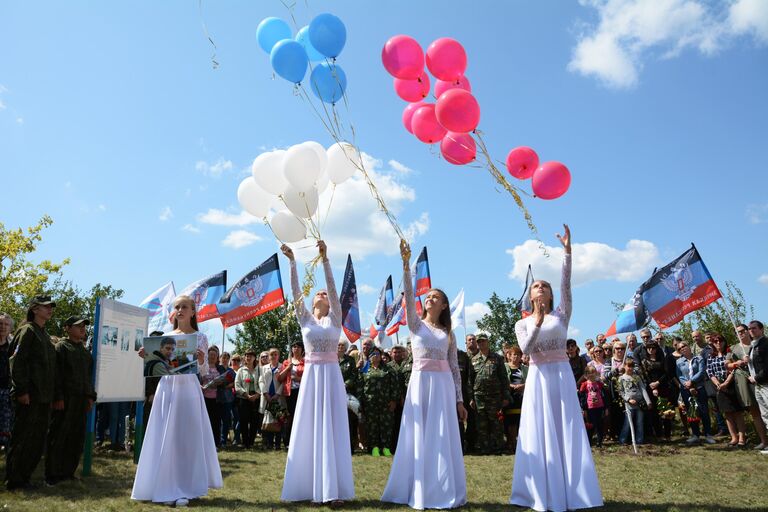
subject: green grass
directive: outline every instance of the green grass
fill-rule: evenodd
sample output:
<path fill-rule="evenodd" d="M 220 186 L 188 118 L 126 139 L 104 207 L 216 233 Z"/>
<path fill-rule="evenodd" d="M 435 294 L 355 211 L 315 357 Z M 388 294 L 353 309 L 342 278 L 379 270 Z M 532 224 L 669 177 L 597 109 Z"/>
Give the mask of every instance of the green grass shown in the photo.
<path fill-rule="evenodd" d="M 768 473 L 768 457 L 752 450 L 736 451 L 726 449 L 722 442 L 713 446 L 688 448 L 679 444 L 641 447 L 639 456 L 632 455 L 631 448 L 611 446 L 595 451 L 595 459 L 606 504 L 602 511 L 681 511 L 717 510 L 731 512 L 768 510 L 765 484 Z M 32 490 L 12 493 L 0 490 L 0 511 L 155 511 L 168 509 L 164 506 L 131 501 L 130 497 L 135 467 L 129 454 L 99 452 L 94 456 L 93 475 L 80 481 L 62 483 L 53 488 L 42 487 Z M 253 511 L 272 510 L 318 510 L 308 503 L 288 504 L 279 502 L 286 452 L 273 452 L 226 450 L 219 453 L 225 488 L 212 491 L 208 497 L 192 501 L 189 508 L 216 511 L 243 510 Z M 508 505 L 514 456 L 467 456 L 465 460 L 469 504 L 461 509 L 468 511 L 522 510 Z M 379 498 L 387 480 L 391 459 L 354 455 L 353 462 L 357 499 L 346 504 L 344 509 L 358 511 L 391 510 L 409 510 L 405 507 L 380 503 Z M 41 483 L 42 476 L 39 468 L 32 482 Z M 4 474 L 4 461 L 0 466 Z"/>

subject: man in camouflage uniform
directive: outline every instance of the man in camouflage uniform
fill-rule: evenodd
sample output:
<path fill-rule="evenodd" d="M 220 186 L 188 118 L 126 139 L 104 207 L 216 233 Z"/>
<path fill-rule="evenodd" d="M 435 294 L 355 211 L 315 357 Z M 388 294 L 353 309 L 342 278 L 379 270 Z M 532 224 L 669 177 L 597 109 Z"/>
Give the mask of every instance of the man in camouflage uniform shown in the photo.
<path fill-rule="evenodd" d="M 369 353 L 370 365 L 367 373 L 363 374 L 363 407 L 367 428 L 368 444 L 373 456 L 391 456 L 393 414 L 399 394 L 396 375 L 383 364 L 380 349 L 374 348 Z"/>
<path fill-rule="evenodd" d="M 62 480 L 73 479 L 81 457 L 85 439 L 87 414 L 91 409 L 96 398 L 92 383 L 93 361 L 90 353 L 85 349 L 86 327 L 89 323 L 86 319 L 76 316 L 71 316 L 63 323 L 67 335 L 55 346 L 57 357 L 57 376 L 58 380 L 55 392 L 55 400 L 63 400 L 63 409 L 53 411 L 48 440 L 48 449 L 46 454 L 45 475 L 46 481 L 50 486 Z"/>
<path fill-rule="evenodd" d="M 498 417 L 499 411 L 510 402 L 509 382 L 506 372 L 504 359 L 500 355 L 490 352 L 488 336 L 481 334 L 477 336 L 479 352 L 471 360 L 468 382 L 470 401 L 470 407 L 477 412 L 477 424 L 478 446 L 481 454 L 501 454 L 504 447 L 503 427 Z"/>
<path fill-rule="evenodd" d="M 465 337 L 466 348 L 466 352 L 459 351 L 458 356 L 458 361 L 462 383 L 462 390 L 465 402 L 469 404 L 469 398 L 471 395 L 468 385 L 469 369 L 471 365 L 471 358 L 479 352 L 475 334 L 470 334 Z M 460 425 L 460 432 L 464 453 L 470 454 L 477 452 L 477 412 L 473 407 L 467 407 L 467 413 L 466 429 L 464 425 Z"/>
<path fill-rule="evenodd" d="M 14 339 L 15 352 L 11 359 L 11 374 L 12 382 L 11 395 L 15 403 L 15 421 L 12 434 L 11 445 L 7 455 L 6 470 L 6 486 L 9 491 L 29 487 L 31 476 L 42 456 L 52 407 L 59 409 L 64 405 L 60 402 L 54 403 L 56 376 L 56 352 L 49 335 L 45 330 L 45 325 L 51 318 L 55 304 L 49 296 L 35 296 L 30 302 L 27 312 L 26 322 L 15 332 Z"/>
<path fill-rule="evenodd" d="M 353 396 L 359 400 L 360 398 L 360 373 L 356 366 L 354 358 L 347 354 L 348 342 L 342 338 L 338 344 L 338 353 L 340 368 L 345 387 L 346 394 Z M 358 415 L 348 407 L 347 409 L 349 428 L 351 451 L 354 455 L 355 448 L 358 444 Z"/>
<path fill-rule="evenodd" d="M 398 395 L 393 417 L 392 442 L 392 451 L 394 452 L 398 442 L 400 425 L 403 411 L 403 406 L 407 391 L 406 369 L 410 375 L 410 366 L 407 366 L 408 362 L 406 358 L 407 350 L 401 345 L 394 345 L 391 350 L 392 360 L 388 364 L 388 368 L 395 374 L 397 383 Z"/>

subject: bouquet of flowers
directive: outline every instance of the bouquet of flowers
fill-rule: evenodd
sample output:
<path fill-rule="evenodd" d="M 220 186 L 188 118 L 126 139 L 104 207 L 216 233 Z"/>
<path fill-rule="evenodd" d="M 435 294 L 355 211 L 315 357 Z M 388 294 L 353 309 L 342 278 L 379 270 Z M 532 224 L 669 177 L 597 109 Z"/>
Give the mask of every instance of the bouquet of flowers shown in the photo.
<path fill-rule="evenodd" d="M 657 404 L 657 410 L 661 418 L 666 420 L 670 420 L 674 419 L 675 415 L 675 409 L 668 399 L 663 397 L 659 397 Z"/>
<path fill-rule="evenodd" d="M 688 423 L 699 423 L 701 420 L 698 409 L 698 403 L 696 397 L 693 395 L 690 396 L 688 411 L 687 409 L 687 419 Z"/>

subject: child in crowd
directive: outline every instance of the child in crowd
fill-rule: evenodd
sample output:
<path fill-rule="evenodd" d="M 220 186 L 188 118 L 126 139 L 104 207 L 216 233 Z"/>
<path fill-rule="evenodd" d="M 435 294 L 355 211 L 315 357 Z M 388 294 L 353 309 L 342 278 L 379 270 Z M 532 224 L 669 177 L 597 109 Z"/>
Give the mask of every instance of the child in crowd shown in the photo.
<path fill-rule="evenodd" d="M 604 393 L 604 385 L 599 379 L 598 370 L 591 365 L 586 367 L 585 374 L 586 380 L 582 382 L 579 389 L 582 405 L 586 415 L 588 425 L 587 431 L 591 443 L 592 437 L 596 432 L 596 445 L 601 448 L 604 436 L 603 423 L 603 417 L 606 407 L 606 403 Z"/>
<path fill-rule="evenodd" d="M 630 433 L 630 420 L 634 431 L 636 444 L 644 444 L 644 405 L 650 405 L 650 400 L 645 389 L 645 385 L 640 377 L 634 373 L 635 361 L 628 358 L 624 364 L 624 374 L 619 377 L 618 385 L 620 394 L 625 404 L 625 415 L 624 424 L 619 439 L 621 445 L 627 444 Z"/>

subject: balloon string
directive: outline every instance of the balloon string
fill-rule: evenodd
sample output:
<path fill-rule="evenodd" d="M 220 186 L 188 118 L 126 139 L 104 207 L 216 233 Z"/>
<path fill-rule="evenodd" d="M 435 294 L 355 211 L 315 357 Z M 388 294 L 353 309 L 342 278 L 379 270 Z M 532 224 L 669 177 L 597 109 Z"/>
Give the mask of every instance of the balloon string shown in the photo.
<path fill-rule="evenodd" d="M 507 191 L 512 196 L 514 201 L 522 213 L 529 229 L 538 242 L 539 248 L 543 251 L 545 256 L 549 257 L 546 247 L 541 239 L 536 226 L 530 213 L 524 203 L 520 194 L 525 192 L 510 184 L 496 166 L 493 159 L 490 154 L 479 130 L 475 130 L 473 134 L 479 149 L 486 161 L 486 167 L 491 175 L 499 185 Z"/>
<path fill-rule="evenodd" d="M 305 265 L 305 273 L 302 285 L 302 293 L 303 297 L 308 297 L 310 292 L 314 288 L 315 284 L 315 271 L 318 264 L 322 258 L 319 254 L 316 256 Z M 298 300 L 297 305 L 298 307 Z"/>
<path fill-rule="evenodd" d="M 213 49 L 211 57 L 212 66 L 214 70 L 219 67 L 219 63 L 216 59 L 216 55 L 217 47 L 215 43 L 209 33 L 203 16 L 202 7 L 202 0 L 199 0 L 199 13 L 204 34 L 210 43 L 212 45 Z"/>

